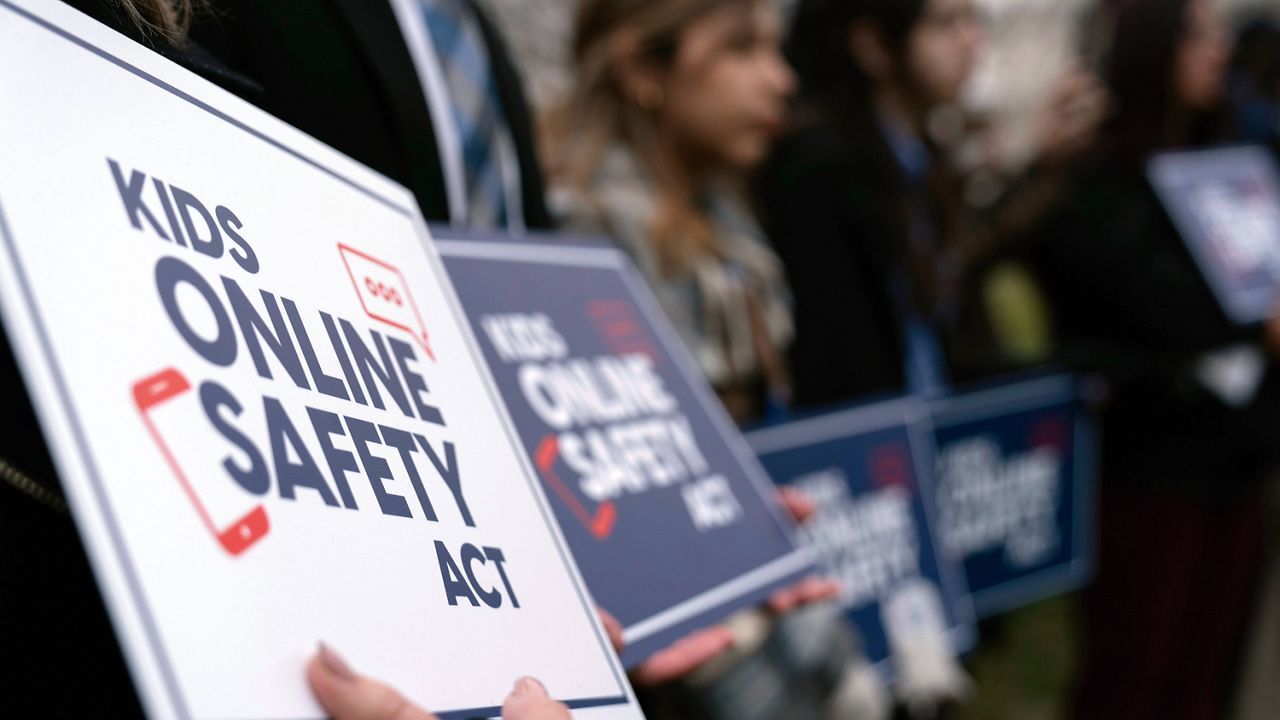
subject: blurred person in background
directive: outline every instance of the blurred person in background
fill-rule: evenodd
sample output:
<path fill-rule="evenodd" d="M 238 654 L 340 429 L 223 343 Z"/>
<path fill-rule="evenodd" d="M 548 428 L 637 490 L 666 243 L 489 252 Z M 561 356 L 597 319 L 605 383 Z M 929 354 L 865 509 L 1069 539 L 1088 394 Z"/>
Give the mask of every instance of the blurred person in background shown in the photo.
<path fill-rule="evenodd" d="M 796 299 L 797 338 L 792 353 L 798 406 L 822 406 L 887 393 L 941 394 L 950 384 L 994 376 L 1049 361 L 1048 329 L 1038 288 L 1022 267 L 1029 233 L 1056 203 L 1082 150 L 1091 144 L 1108 102 L 1097 78 L 1070 64 L 1045 95 L 1028 161 L 1014 172 L 982 166 L 994 160 L 995 128 L 982 128 L 980 118 L 966 116 L 961 97 L 975 70 L 984 44 L 984 30 L 971 0 L 801 0 L 787 50 L 801 77 L 795 121 L 755 184 L 766 228 L 785 264 Z"/>
<path fill-rule="evenodd" d="M 1220 718 L 1226 715 L 1228 694 L 1258 568 L 1260 545 L 1259 482 L 1275 462 L 1280 426 L 1280 389 L 1274 359 L 1280 349 L 1280 322 L 1241 328 L 1227 319 L 1144 176 L 1145 163 L 1158 151 L 1203 148 L 1221 138 L 1230 39 L 1210 0 L 1125 0 L 1110 7 L 1115 37 L 1105 73 L 1116 108 L 1072 198 L 1044 224 L 1035 253 L 1038 272 L 1050 300 L 1062 355 L 1077 367 L 1105 374 L 1113 390 L 1103 416 L 1098 564 L 1094 585 L 1086 591 L 1084 641 L 1071 715 L 1081 718 Z M 1244 392 L 1228 393 L 1217 380 L 1224 363 L 1235 368 L 1233 383 Z"/>
<path fill-rule="evenodd" d="M 568 228 L 610 236 L 631 255 L 733 418 L 742 424 L 762 419 L 771 403 L 785 403 L 790 389 L 784 355 L 792 337 L 789 295 L 780 265 L 737 192 L 747 171 L 762 159 L 783 122 L 795 79 L 779 52 L 780 17 L 772 5 L 761 0 L 675 0 L 656 2 L 601 0 L 582 3 L 573 44 L 577 75 L 566 103 L 550 118 L 548 157 L 557 208 Z"/>
<path fill-rule="evenodd" d="M 1071 188 L 1077 167 L 1094 143 L 1108 107 L 1108 95 L 1099 78 L 1076 61 L 1068 64 L 1049 86 L 1034 117 L 1034 132 L 1025 161 L 1010 163 L 1003 146 L 1009 142 L 1012 128 L 978 112 L 969 118 L 967 131 L 941 145 L 947 168 L 959 178 L 963 189 L 964 236 L 952 241 L 966 257 L 965 275 L 972 306 L 967 322 L 951 329 L 951 336 L 962 340 L 968 335 L 987 338 L 989 342 L 951 342 L 948 354 L 969 379 L 1044 365 L 1053 361 L 1052 326 L 1043 294 L 1029 267 L 1036 228 Z M 974 322 L 981 323 L 971 335 Z"/>
<path fill-rule="evenodd" d="M 776 6 L 765 0 L 588 0 L 579 7 L 573 41 L 575 79 L 566 101 L 548 120 L 547 159 L 554 206 L 569 229 L 610 236 L 631 255 L 732 417 L 740 423 L 758 421 L 786 402 L 790 389 L 784 354 L 792 335 L 788 292 L 781 268 L 739 194 L 747 171 L 763 159 L 782 124 L 795 79 L 780 53 L 780 18 Z M 837 609 L 828 604 L 796 609 L 797 599 L 830 598 L 835 586 L 822 581 L 779 594 L 766 609 L 737 613 L 723 625 L 690 637 L 710 653 L 695 653 L 679 672 L 651 673 L 647 663 L 631 674 L 649 718 L 787 719 L 880 717 L 886 709 L 875 678 L 855 654 L 854 643 Z M 727 641 L 717 645 L 703 641 L 718 637 Z"/>
<path fill-rule="evenodd" d="M 929 120 L 936 107 L 956 102 L 976 63 L 983 35 L 971 0 L 801 0 L 787 49 L 801 80 L 794 120 L 756 181 L 757 197 L 768 233 L 784 263 L 796 301 L 797 339 L 792 351 L 796 403 L 805 408 L 857 401 L 873 395 L 910 392 L 927 396 L 944 392 L 956 375 L 946 349 L 946 335 L 961 326 L 962 279 L 967 261 L 957 239 L 965 221 L 958 184 L 940 163 L 941 152 L 929 134 Z M 943 637 L 895 658 L 895 694 L 910 709 L 964 697 L 968 682 Z M 969 346 L 989 343 L 988 334 L 980 330 L 958 337 Z"/>
<path fill-rule="evenodd" d="M 1266 145 L 1280 155 L 1280 25 L 1267 18 L 1259 18 L 1245 24 L 1239 33 L 1232 65 L 1230 95 L 1241 139 Z"/>
<path fill-rule="evenodd" d="M 784 263 L 795 296 L 797 335 L 792 354 L 797 405 L 816 406 L 845 402 L 875 394 L 909 391 L 927 395 L 939 393 L 953 380 L 945 349 L 945 331 L 957 324 L 964 259 L 952 241 L 962 216 L 958 190 L 941 170 L 927 127 L 931 110 L 958 97 L 977 60 L 982 34 L 971 0 L 801 0 L 788 48 L 801 80 L 794 125 L 777 146 L 758 183 L 759 202 L 766 227 Z"/>

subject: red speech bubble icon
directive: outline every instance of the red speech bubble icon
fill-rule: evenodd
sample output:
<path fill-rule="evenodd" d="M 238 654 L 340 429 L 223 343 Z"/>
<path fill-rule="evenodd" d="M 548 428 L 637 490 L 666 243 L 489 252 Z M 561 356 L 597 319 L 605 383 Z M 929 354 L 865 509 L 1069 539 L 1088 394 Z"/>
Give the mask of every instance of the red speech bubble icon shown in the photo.
<path fill-rule="evenodd" d="M 608 351 L 617 355 L 640 354 L 648 356 L 656 366 L 659 354 L 640 321 L 636 318 L 630 305 L 622 300 L 593 300 L 588 303 L 587 312 L 601 336 Z"/>
<path fill-rule="evenodd" d="M 427 331 L 403 275 L 397 267 L 339 242 L 337 246 L 356 293 L 367 316 L 373 319 L 409 333 L 421 344 L 426 355 L 434 362 L 434 354 L 429 344 Z"/>
<path fill-rule="evenodd" d="M 907 447 L 899 442 L 891 442 L 879 446 L 873 449 L 868 459 L 868 463 L 874 486 L 880 489 L 895 486 L 911 489 L 913 485 L 910 453 Z"/>

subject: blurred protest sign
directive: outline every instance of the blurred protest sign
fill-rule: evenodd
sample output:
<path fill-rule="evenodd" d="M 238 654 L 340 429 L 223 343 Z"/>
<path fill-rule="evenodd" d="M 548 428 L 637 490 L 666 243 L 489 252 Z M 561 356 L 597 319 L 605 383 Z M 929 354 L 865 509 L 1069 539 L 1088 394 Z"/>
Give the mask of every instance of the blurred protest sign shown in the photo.
<path fill-rule="evenodd" d="M 971 389 L 932 403 L 936 456 L 934 472 L 938 538 L 941 545 L 962 559 L 977 616 L 986 617 L 1083 585 L 1090 577 L 1094 507 L 1092 503 L 1096 469 L 1091 417 L 1080 404 L 1076 380 L 1065 374 Z"/>
<path fill-rule="evenodd" d="M 444 230 L 460 240 L 439 242 L 442 256 L 526 450 L 552 499 L 552 507 L 597 602 L 621 621 L 626 642 L 623 658 L 628 668 L 691 631 L 718 622 L 737 609 L 751 606 L 814 570 L 809 552 L 794 547 L 792 522 L 781 515 L 770 483 L 629 260 L 617 249 L 541 242 L 489 242 Z"/>
<path fill-rule="evenodd" d="M 1270 319 L 1280 298 L 1280 173 L 1269 150 L 1256 145 L 1159 154 L 1149 161 L 1148 178 L 1228 317 L 1238 324 L 1258 323 Z"/>
<path fill-rule="evenodd" d="M 883 675 L 890 676 L 902 649 L 925 643 L 952 655 L 969 650 L 974 643 L 973 612 L 961 565 L 937 544 L 931 500 L 926 496 L 932 487 L 933 441 L 927 404 L 908 398 L 846 409 L 755 431 L 746 436 L 775 482 L 798 489 L 812 499 L 818 511 L 801 530 L 801 538 L 818 550 L 823 566 L 841 586 L 841 604 L 859 632 L 865 654 Z"/>

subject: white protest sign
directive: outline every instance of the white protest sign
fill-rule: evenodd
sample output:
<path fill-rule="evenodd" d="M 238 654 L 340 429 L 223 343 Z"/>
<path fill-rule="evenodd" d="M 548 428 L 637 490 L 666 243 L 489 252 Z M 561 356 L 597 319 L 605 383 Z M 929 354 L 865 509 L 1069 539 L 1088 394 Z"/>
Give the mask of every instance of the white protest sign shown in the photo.
<path fill-rule="evenodd" d="M 641 715 L 509 424 L 409 192 L 57 2 L 0 0 L 0 65 L 17 70 L 0 74 L 0 300 L 5 322 L 145 706 L 155 718 L 294 718 L 322 716 L 304 681 L 303 665 L 321 639 L 341 651 L 359 671 L 382 678 L 446 719 L 493 715 L 517 676 L 534 675 L 585 718 L 620 719 Z"/>

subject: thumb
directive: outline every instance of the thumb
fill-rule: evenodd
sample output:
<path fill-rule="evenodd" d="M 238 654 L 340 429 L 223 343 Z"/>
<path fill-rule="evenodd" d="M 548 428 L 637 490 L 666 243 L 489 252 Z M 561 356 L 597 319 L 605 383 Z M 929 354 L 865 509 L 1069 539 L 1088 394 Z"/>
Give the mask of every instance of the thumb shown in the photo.
<path fill-rule="evenodd" d="M 378 681 L 357 675 L 340 656 L 322 642 L 318 651 L 308 663 L 306 673 L 310 685 L 318 700 L 334 720 L 437 720 L 436 716 L 413 705 L 394 689 Z"/>
<path fill-rule="evenodd" d="M 537 679 L 525 677 L 518 680 L 502 705 L 502 720 L 571 720 L 570 712 L 565 705 L 550 698 L 544 686 Z"/>

